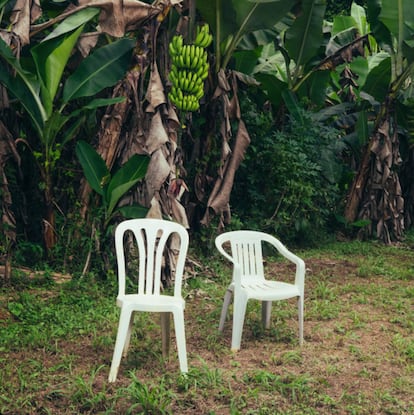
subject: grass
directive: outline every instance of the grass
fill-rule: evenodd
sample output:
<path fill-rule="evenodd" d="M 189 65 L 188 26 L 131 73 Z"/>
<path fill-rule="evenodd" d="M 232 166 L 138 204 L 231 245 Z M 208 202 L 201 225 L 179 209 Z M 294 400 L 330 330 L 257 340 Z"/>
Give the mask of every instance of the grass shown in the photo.
<path fill-rule="evenodd" d="M 261 306 L 252 300 L 248 305 L 241 349 L 237 354 L 230 351 L 231 323 L 229 319 L 221 336 L 217 330 L 223 295 L 231 274 L 230 268 L 217 257 L 204 261 L 205 268 L 194 270 L 184 289 L 186 297 L 186 326 L 189 372 L 186 376 L 180 374 L 174 339 L 168 361 L 162 359 L 159 319 L 157 315 L 141 314 L 136 316 L 135 327 L 128 356 L 122 360 L 117 383 L 109 384 L 107 380 L 115 339 L 119 309 L 115 306 L 116 286 L 112 273 L 104 284 L 93 277 L 56 284 L 48 278 L 27 280 L 16 274 L 11 284 L 0 289 L 0 411 L 1 415 L 62 414 L 247 414 L 251 415 L 280 414 L 372 414 L 397 415 L 414 413 L 414 278 L 413 253 L 409 244 L 386 246 L 371 242 L 338 242 L 322 248 L 297 252 L 307 264 L 305 312 L 305 343 L 302 348 L 298 345 L 296 305 L 294 301 L 276 302 L 272 310 L 272 326 L 266 331 L 260 324 Z M 276 258 L 269 258 L 267 264 L 269 274 L 286 271 L 289 265 Z"/>

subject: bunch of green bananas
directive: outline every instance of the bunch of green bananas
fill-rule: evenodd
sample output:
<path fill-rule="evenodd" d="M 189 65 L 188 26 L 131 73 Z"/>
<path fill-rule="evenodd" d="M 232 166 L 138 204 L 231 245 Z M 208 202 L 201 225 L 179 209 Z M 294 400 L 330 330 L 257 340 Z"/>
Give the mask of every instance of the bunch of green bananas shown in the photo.
<path fill-rule="evenodd" d="M 182 35 L 175 35 L 172 39 L 169 45 L 169 51 L 171 59 L 171 69 L 169 75 L 172 87 L 168 95 L 170 100 L 178 109 L 186 111 L 195 111 L 199 109 L 199 100 L 204 94 L 204 80 L 207 78 L 209 69 L 208 56 L 205 48 L 209 46 L 212 40 L 212 36 L 209 32 L 208 24 L 197 28 L 197 32 L 195 40 L 193 44 L 184 44 Z"/>

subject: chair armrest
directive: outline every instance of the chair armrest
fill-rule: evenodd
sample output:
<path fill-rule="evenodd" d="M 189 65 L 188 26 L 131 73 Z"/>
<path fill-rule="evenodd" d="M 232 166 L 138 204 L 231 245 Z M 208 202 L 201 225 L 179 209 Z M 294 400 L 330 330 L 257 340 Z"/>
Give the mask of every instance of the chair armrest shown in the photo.
<path fill-rule="evenodd" d="M 263 240 L 269 243 L 276 248 L 281 255 L 296 265 L 295 280 L 295 285 L 298 285 L 301 291 L 302 296 L 303 295 L 305 275 L 305 262 L 299 257 L 293 253 L 281 242 L 277 239 L 271 235 L 263 234 Z"/>

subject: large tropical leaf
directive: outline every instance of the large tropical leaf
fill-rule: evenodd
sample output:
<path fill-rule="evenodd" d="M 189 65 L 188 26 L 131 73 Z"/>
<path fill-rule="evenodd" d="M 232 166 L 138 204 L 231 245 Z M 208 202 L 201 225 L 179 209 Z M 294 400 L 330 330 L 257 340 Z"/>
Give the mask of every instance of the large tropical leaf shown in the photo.
<path fill-rule="evenodd" d="M 304 0 L 302 5 L 303 9 L 302 13 L 294 22 L 292 26 L 286 31 L 285 40 L 285 45 L 290 57 L 296 62 L 296 69 L 294 78 L 298 76 L 302 66 L 315 56 L 322 43 L 323 37 L 323 32 L 322 32 L 326 3 L 324 0 Z"/>
<path fill-rule="evenodd" d="M 40 131 L 43 123 L 46 119 L 46 113 L 38 94 L 40 87 L 39 83 L 36 77 L 31 73 L 22 68 L 19 60 L 15 58 L 9 46 L 8 46 L 0 36 L 0 58 L 9 64 L 16 73 L 16 77 L 13 77 L 6 72 L 8 72 L 3 65 L 0 71 L 1 82 L 17 97 L 28 112 L 32 119 L 36 128 Z"/>
<path fill-rule="evenodd" d="M 53 109 L 53 101 L 57 92 L 65 68 L 69 58 L 79 37 L 83 30 L 85 23 L 90 20 L 99 13 L 99 9 L 95 8 L 86 8 L 68 17 L 62 22 L 44 39 L 37 45 L 30 50 L 34 59 L 42 87 L 42 100 L 49 116 Z"/>
<path fill-rule="evenodd" d="M 100 8 L 88 7 L 77 12 L 69 16 L 58 25 L 42 42 L 45 42 L 52 39 L 72 32 L 76 29 L 82 26 L 88 22 L 100 13 Z"/>
<path fill-rule="evenodd" d="M 83 26 L 80 27 L 68 34 L 58 37 L 52 37 L 49 41 L 44 41 L 33 47 L 31 51 L 41 83 L 41 91 L 42 101 L 46 109 L 47 115 L 50 116 L 53 110 L 53 102 L 60 84 L 63 73 L 69 58 L 78 39 L 83 30 Z"/>
<path fill-rule="evenodd" d="M 104 197 L 104 189 L 105 181 L 109 180 L 110 173 L 104 161 L 94 148 L 86 142 L 82 140 L 79 140 L 76 146 L 76 154 L 81 165 L 86 178 L 92 189 L 100 195 Z"/>
<path fill-rule="evenodd" d="M 100 48 L 81 62 L 77 69 L 68 79 L 65 84 L 63 94 L 63 101 L 66 103 L 76 98 L 91 96 L 96 94 L 103 89 L 114 85 L 123 76 L 127 69 L 130 62 L 132 52 L 135 42 L 132 40 L 124 38 Z"/>
<path fill-rule="evenodd" d="M 379 16 L 379 18 L 397 40 L 399 45 L 402 45 L 403 41 L 412 37 L 413 32 L 411 28 L 414 21 L 414 9 L 412 0 L 381 0 L 381 10 Z"/>
<path fill-rule="evenodd" d="M 383 102 L 385 98 L 389 91 L 389 87 L 391 80 L 391 57 L 386 57 L 377 65 L 371 69 L 366 79 L 365 83 L 363 87 L 363 91 L 372 96 L 379 102 Z"/>
<path fill-rule="evenodd" d="M 133 186 L 140 180 L 144 179 L 149 163 L 149 157 L 135 154 L 117 171 L 110 181 L 105 193 L 108 207 L 107 216 L 111 216 L 113 210 L 121 197 Z"/>
<path fill-rule="evenodd" d="M 236 0 L 231 0 L 236 14 L 236 22 L 242 34 L 261 29 L 262 30 L 272 28 L 287 14 L 298 1 L 296 0 L 250 0 L 246 1 Z M 227 20 L 226 16 L 223 16 L 225 21 Z"/>
<path fill-rule="evenodd" d="M 265 91 L 270 101 L 275 108 L 279 106 L 282 101 L 282 92 L 288 88 L 288 84 L 282 81 L 275 76 L 269 74 L 259 73 L 255 75 L 256 80 L 260 82 L 262 91 Z"/>
<path fill-rule="evenodd" d="M 32 94 L 33 90 L 29 88 L 25 82 L 22 82 L 21 78 L 13 77 L 8 70 L 3 67 L 0 71 L 0 83 L 4 85 L 11 94 L 17 99 L 27 112 L 39 136 L 43 130 L 44 123 L 42 115 L 42 107 L 40 101 L 36 99 L 36 95 Z M 0 38 L 0 44 L 2 42 Z"/>
<path fill-rule="evenodd" d="M 130 205 L 126 206 L 123 206 L 118 209 L 121 214 L 126 218 L 128 219 L 139 218 L 145 218 L 149 210 L 149 209 L 143 206 L 137 205 Z"/>
<path fill-rule="evenodd" d="M 301 84 L 297 91 L 299 97 L 302 97 L 306 99 L 310 99 L 312 103 L 322 107 L 325 103 L 327 90 L 330 82 L 330 72 L 327 70 L 319 70 L 317 71 L 312 71 L 305 82 Z"/>
<path fill-rule="evenodd" d="M 214 1 L 208 1 L 198 2 L 197 6 L 204 20 L 206 20 L 212 29 L 216 44 L 217 61 L 221 63 L 221 56 L 223 57 L 221 66 L 226 67 L 234 51 L 244 35 L 257 30 L 271 29 L 291 10 L 298 0 L 218 0 Z M 225 45 L 221 49 L 220 45 Z"/>

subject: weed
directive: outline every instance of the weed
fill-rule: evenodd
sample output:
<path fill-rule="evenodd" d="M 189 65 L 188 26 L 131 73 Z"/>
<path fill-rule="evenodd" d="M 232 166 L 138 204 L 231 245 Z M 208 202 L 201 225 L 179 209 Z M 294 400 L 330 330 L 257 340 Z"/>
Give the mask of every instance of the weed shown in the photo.
<path fill-rule="evenodd" d="M 97 377 L 100 371 L 101 371 L 106 367 L 102 365 L 92 371 L 91 375 L 86 379 L 82 376 L 76 376 L 74 379 L 71 394 L 71 400 L 74 405 L 84 411 L 95 413 L 105 408 L 108 402 L 107 399 L 107 383 L 100 383 L 100 390 L 97 390 L 96 383 L 97 385 Z"/>
<path fill-rule="evenodd" d="M 150 383 L 152 384 L 146 384 L 139 380 L 135 374 L 132 371 L 130 375 L 132 381 L 130 385 L 121 391 L 121 395 L 127 398 L 131 403 L 126 413 L 129 414 L 141 413 L 145 414 L 162 415 L 171 413 L 168 408 L 171 403 L 176 397 L 164 384 L 164 380 L 162 377 L 158 384 Z"/>

